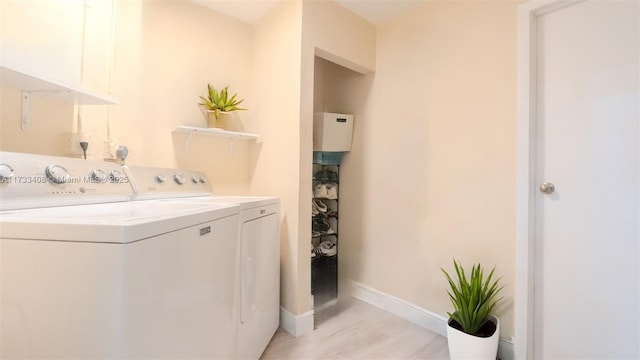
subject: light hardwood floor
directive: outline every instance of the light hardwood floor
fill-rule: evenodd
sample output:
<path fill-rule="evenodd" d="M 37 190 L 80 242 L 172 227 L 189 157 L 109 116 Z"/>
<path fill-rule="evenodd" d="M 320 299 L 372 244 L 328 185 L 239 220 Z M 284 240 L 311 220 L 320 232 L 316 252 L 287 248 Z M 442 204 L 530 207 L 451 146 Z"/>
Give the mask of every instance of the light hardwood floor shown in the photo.
<path fill-rule="evenodd" d="M 352 298 L 341 302 L 317 314 L 315 319 L 316 331 L 296 338 L 279 328 L 260 359 L 271 359 L 448 359 L 448 352 L 446 338 L 373 306 Z"/>

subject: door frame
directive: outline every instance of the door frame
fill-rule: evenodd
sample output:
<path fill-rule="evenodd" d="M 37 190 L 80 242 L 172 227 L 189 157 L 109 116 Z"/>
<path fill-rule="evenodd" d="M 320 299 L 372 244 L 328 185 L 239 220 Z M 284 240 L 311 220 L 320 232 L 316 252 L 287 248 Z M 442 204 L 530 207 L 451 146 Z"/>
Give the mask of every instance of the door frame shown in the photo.
<path fill-rule="evenodd" d="M 584 1 L 586 0 L 531 0 L 520 5 L 518 9 L 518 49 L 517 150 L 516 219 L 516 246 L 515 329 L 514 350 L 516 359 L 527 359 L 533 357 L 534 303 L 534 270 L 535 216 L 535 200 L 536 190 L 535 185 L 536 155 L 536 59 L 537 51 L 536 26 L 538 17 Z"/>

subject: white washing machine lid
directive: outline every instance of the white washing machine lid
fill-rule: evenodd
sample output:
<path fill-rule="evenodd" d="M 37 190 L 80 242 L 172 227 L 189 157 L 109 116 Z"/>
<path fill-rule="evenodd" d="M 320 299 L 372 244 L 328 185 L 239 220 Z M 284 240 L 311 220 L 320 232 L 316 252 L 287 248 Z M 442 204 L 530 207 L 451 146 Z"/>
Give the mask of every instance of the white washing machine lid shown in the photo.
<path fill-rule="evenodd" d="M 241 211 L 257 207 L 269 205 L 279 204 L 280 199 L 276 197 L 250 196 L 215 195 L 208 195 L 206 196 L 193 196 L 177 197 L 158 199 L 157 200 L 162 201 L 184 203 L 184 202 L 201 203 L 224 204 L 232 204 L 240 206 Z"/>
<path fill-rule="evenodd" d="M 241 209 L 235 204 L 194 203 L 173 203 L 149 200 L 151 201 L 134 201 L 110 203 L 8 211 L 0 212 L 0 238 L 7 239 L 42 240 L 114 243 L 127 243 L 140 240 L 222 218 L 239 214 Z"/>
<path fill-rule="evenodd" d="M 240 206 L 241 211 L 259 207 L 279 204 L 280 200 L 276 197 L 246 196 L 237 196 L 215 195 L 209 195 L 207 196 L 185 197 L 175 197 L 171 198 L 157 199 L 159 201 L 183 203 L 187 202 L 196 203 L 227 204 L 231 204 Z"/>
<path fill-rule="evenodd" d="M 269 205 L 279 204 L 280 200 L 276 197 L 250 196 L 236 196 L 216 195 L 211 196 L 197 197 L 192 199 L 204 199 L 216 203 L 225 203 L 238 204 L 242 210 Z"/>

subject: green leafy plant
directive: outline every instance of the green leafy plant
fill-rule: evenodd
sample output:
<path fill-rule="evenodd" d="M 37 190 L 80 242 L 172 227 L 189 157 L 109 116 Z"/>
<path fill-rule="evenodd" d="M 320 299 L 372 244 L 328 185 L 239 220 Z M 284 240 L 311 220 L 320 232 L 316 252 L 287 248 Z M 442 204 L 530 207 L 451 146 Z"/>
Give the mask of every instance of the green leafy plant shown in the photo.
<path fill-rule="evenodd" d="M 448 313 L 449 317 L 459 324 L 464 332 L 473 335 L 477 335 L 478 331 L 488 320 L 494 307 L 503 298 L 497 298 L 504 286 L 499 285 L 500 277 L 492 282 L 495 266 L 491 271 L 485 280 L 484 276 L 484 272 L 480 264 L 473 265 L 469 279 L 465 274 L 465 272 L 455 259 L 453 261 L 458 281 L 454 281 L 448 273 L 442 268 L 441 269 L 449 283 L 451 289 L 448 293 L 454 308 L 454 313 Z"/>
<path fill-rule="evenodd" d="M 207 96 L 200 96 L 203 102 L 198 105 L 203 105 L 209 110 L 214 111 L 216 119 L 223 112 L 229 112 L 239 110 L 247 110 L 237 106 L 245 100 L 241 99 L 236 99 L 237 93 L 229 97 L 228 92 L 229 85 L 219 91 L 208 84 L 208 92 Z"/>

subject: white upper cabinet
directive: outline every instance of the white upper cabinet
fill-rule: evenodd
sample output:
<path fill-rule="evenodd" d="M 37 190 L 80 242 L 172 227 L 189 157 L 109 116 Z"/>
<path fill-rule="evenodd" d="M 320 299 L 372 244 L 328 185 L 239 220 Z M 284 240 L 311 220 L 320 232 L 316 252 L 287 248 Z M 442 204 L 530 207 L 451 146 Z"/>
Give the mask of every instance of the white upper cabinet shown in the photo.
<path fill-rule="evenodd" d="M 59 91 L 74 95 L 66 97 L 75 103 L 113 103 L 106 96 L 109 90 L 112 61 L 114 9 L 112 0 L 68 0 L 62 1 L 40 0 L 0 1 L 0 64 L 2 68 L 1 86 L 26 91 Z M 82 102 L 88 97 L 84 94 L 90 94 L 92 98 L 103 97 L 105 101 Z"/>
<path fill-rule="evenodd" d="M 52 81 L 71 85 L 80 86 L 84 5 L 84 0 L 69 0 L 61 1 L 39 0 L 27 1 L 0 1 L 1 27 L 1 57 L 2 65 L 24 73 L 32 74 L 45 75 Z"/>

